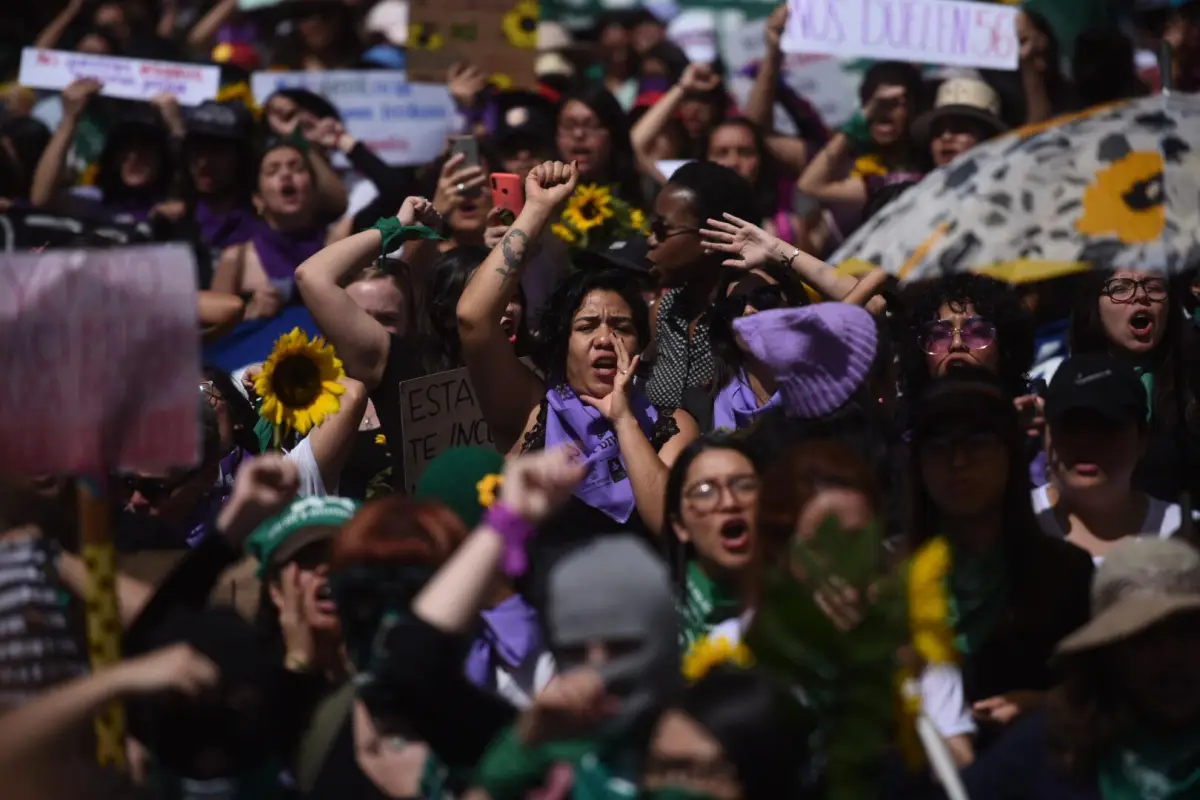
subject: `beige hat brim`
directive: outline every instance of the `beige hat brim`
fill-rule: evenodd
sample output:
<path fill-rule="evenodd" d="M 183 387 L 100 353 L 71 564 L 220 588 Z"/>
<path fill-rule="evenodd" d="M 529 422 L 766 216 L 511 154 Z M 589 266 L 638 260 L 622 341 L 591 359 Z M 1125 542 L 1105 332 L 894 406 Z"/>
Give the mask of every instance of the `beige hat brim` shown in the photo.
<path fill-rule="evenodd" d="M 1177 614 L 1200 612 L 1200 595 L 1177 595 L 1147 594 L 1132 595 L 1118 601 L 1059 643 L 1056 652 L 1058 656 L 1070 655 L 1107 646 L 1129 638 L 1164 620 Z"/>
<path fill-rule="evenodd" d="M 919 116 L 912 124 L 912 134 L 917 140 L 924 141 L 928 140 L 931 127 L 937 120 L 950 116 L 967 117 L 990 126 L 993 130 L 993 135 L 998 135 L 1006 132 L 1009 128 L 1000 118 L 984 110 L 974 106 L 962 105 L 947 105 L 930 110 Z"/>

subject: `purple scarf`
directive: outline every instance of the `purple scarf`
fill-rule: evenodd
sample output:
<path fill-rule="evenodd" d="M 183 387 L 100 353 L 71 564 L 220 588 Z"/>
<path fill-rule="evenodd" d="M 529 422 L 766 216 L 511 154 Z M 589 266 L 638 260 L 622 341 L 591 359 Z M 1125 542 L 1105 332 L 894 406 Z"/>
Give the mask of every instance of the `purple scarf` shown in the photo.
<path fill-rule="evenodd" d="M 324 247 L 324 233 L 319 227 L 304 231 L 285 232 L 276 230 L 261 219 L 255 223 L 250 239 L 254 246 L 264 271 L 274 286 L 285 286 L 290 290 L 296 268 Z"/>
<path fill-rule="evenodd" d="M 735 430 L 748 427 L 758 415 L 770 409 L 780 407 L 782 401 L 778 392 L 774 393 L 766 403 L 760 407 L 755 394 L 745 377 L 744 371 L 740 373 L 723 387 L 717 396 L 714 404 L 713 421 L 714 429 L 724 429 Z"/>
<path fill-rule="evenodd" d="M 466 662 L 466 675 L 473 684 L 485 688 L 494 686 L 493 667 L 499 665 L 515 668 L 519 667 L 530 657 L 541 652 L 541 638 L 536 611 L 518 595 L 514 595 L 490 610 L 482 611 L 480 615 L 484 624 L 479 636 L 472 644 Z"/>
<path fill-rule="evenodd" d="M 615 431 L 598 410 L 582 402 L 567 384 L 563 383 L 547 392 L 546 449 L 571 442 L 577 447 L 587 466 L 586 476 L 574 493 L 576 497 L 619 523 L 627 523 L 635 508 L 635 499 L 625 464 L 620 452 Z M 658 412 L 649 402 L 640 386 L 635 384 L 630 399 L 635 417 L 644 433 L 649 437 L 658 418 Z"/>
<path fill-rule="evenodd" d="M 195 206 L 194 217 L 199 227 L 201 241 L 210 247 L 223 248 L 242 243 L 250 239 L 254 233 L 257 225 L 256 216 L 252 208 L 242 205 L 225 212 L 217 212 L 202 198 Z"/>

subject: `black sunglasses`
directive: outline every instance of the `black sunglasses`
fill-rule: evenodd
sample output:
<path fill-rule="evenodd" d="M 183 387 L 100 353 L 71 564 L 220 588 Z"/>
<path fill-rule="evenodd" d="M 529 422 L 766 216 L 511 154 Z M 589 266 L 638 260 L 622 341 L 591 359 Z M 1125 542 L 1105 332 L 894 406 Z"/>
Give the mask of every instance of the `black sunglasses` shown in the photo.
<path fill-rule="evenodd" d="M 135 492 L 141 494 L 149 503 L 153 504 L 166 497 L 186 483 L 198 473 L 198 469 L 193 469 L 173 479 L 148 478 L 134 475 L 125 475 L 120 478 L 126 497 L 131 497 Z"/>
<path fill-rule="evenodd" d="M 789 303 L 782 286 L 778 284 L 766 284 L 757 286 L 748 290 L 736 290 L 731 294 L 718 301 L 722 315 L 731 318 L 743 317 L 746 306 L 759 311 L 771 310 L 786 307 Z"/>
<path fill-rule="evenodd" d="M 689 233 L 699 233 L 700 228 L 696 227 L 688 227 L 682 228 L 672 231 L 664 218 L 660 216 L 656 216 L 651 218 L 648 224 L 648 228 L 658 243 L 661 243 L 673 237 Z"/>

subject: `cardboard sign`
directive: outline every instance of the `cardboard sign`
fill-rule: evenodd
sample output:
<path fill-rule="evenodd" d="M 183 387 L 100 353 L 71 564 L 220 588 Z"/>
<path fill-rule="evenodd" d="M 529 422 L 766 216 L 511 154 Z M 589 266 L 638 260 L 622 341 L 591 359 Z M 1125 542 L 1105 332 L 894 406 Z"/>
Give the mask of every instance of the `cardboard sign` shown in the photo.
<path fill-rule="evenodd" d="M 197 419 L 200 375 L 195 268 L 193 250 L 182 244 L 132 246 L 95 251 L 65 250 L 0 255 L 0 375 L 0 474 L 15 476 L 51 474 L 105 474 L 114 469 L 155 471 L 196 463 L 200 447 Z"/>
<path fill-rule="evenodd" d="M 432 160 L 440 154 L 455 123 L 454 103 L 443 81 L 436 84 L 409 83 L 402 72 L 382 70 L 368 71 L 337 70 L 321 72 L 257 72 L 252 75 L 251 86 L 256 102 L 262 105 L 276 90 L 288 88 L 304 88 L 324 96 L 337 108 L 348 131 L 388 163 L 394 165 L 422 165 Z"/>
<path fill-rule="evenodd" d="M 403 436 L 403 458 L 406 488 L 411 495 L 430 461 L 446 450 L 459 446 L 475 446 L 494 447 L 494 441 L 480 409 L 466 369 L 462 368 L 402 382 L 400 386 Z"/>
<path fill-rule="evenodd" d="M 1017 6 L 950 0 L 789 0 L 790 13 L 782 44 L 784 52 L 832 55 L 841 58 L 865 58 L 1004 70 L 1016 70 L 1019 51 L 1015 26 Z"/>
<path fill-rule="evenodd" d="M 220 80 L 219 67 L 172 62 L 102 56 L 63 51 L 25 48 L 22 52 L 19 82 L 22 86 L 39 89 L 61 90 L 80 78 L 92 78 L 103 83 L 100 95 L 131 100 L 149 100 L 161 93 L 172 94 L 181 105 L 194 106 L 217 97 Z"/>
<path fill-rule="evenodd" d="M 408 72 L 413 80 L 444 83 L 450 66 L 457 62 L 470 62 L 487 73 L 499 86 L 532 89 L 536 87 L 534 68 L 537 52 L 537 27 L 539 11 L 537 0 L 410 0 L 409 43 L 406 55 Z"/>

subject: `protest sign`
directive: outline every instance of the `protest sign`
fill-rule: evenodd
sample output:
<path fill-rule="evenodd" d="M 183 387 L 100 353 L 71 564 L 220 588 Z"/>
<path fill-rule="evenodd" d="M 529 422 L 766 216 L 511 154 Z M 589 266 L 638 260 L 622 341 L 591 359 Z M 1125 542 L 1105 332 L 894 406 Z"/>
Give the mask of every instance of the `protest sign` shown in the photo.
<path fill-rule="evenodd" d="M 1019 51 L 1015 26 L 1017 6 L 955 0 L 789 0 L 789 17 L 782 43 L 785 52 L 829 55 L 841 58 L 859 58 L 1005 70 L 1016 70 Z"/>
<path fill-rule="evenodd" d="M 131 246 L 92 251 L 68 250 L 0 255 L 0 375 L 0 475 L 19 476 L 46 474 L 106 474 L 115 469 L 156 471 L 196 462 L 199 450 L 197 418 L 200 374 L 194 254 L 185 244 Z"/>
<path fill-rule="evenodd" d="M 457 62 L 469 62 L 484 71 L 498 86 L 536 89 L 534 65 L 537 54 L 537 31 L 539 8 L 536 0 L 410 0 L 407 66 L 411 79 L 420 81 L 445 82 L 449 66 Z"/>
<path fill-rule="evenodd" d="M 220 80 L 219 67 L 183 63 L 103 56 L 63 51 L 23 48 L 19 77 L 20 86 L 39 89 L 61 90 L 80 78 L 92 78 L 104 84 L 99 94 L 111 97 L 135 100 L 148 100 L 159 94 L 172 94 L 181 105 L 194 106 L 217 97 Z"/>
<path fill-rule="evenodd" d="M 445 83 L 431 84 L 409 83 L 402 72 L 385 70 L 369 71 L 334 70 L 321 72 L 257 72 L 252 75 L 251 86 L 256 102 L 262 104 L 277 90 L 289 88 L 302 88 L 321 94 L 336 107 L 348 131 L 391 165 L 424 165 L 440 154 L 455 123 L 455 108 Z"/>
<path fill-rule="evenodd" d="M 403 443 L 391 443 L 392 447 L 402 447 L 406 489 L 411 494 L 429 462 L 445 450 L 459 446 L 475 446 L 494 447 L 493 439 L 480 409 L 466 369 L 461 368 L 400 383 Z"/>

